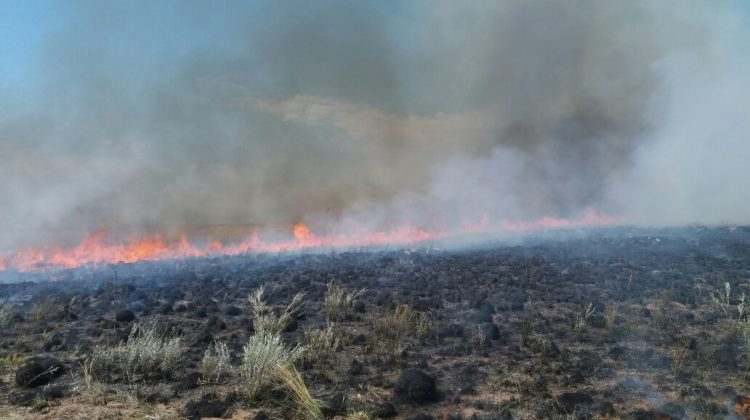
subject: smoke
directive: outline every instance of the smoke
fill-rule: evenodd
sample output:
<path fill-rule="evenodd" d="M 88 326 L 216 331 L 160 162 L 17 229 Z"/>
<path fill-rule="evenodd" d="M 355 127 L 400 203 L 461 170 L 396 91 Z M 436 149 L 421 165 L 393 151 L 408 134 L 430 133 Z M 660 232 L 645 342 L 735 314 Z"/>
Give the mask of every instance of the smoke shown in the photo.
<path fill-rule="evenodd" d="M 125 232 L 177 231 L 288 224 L 302 220 L 328 228 L 354 222 L 381 228 L 404 222 L 435 228 L 481 218 L 575 217 L 590 208 L 645 224 L 740 223 L 748 222 L 748 167 L 750 122 L 744 115 L 750 93 L 746 12 L 738 1 L 614 2 L 508 0 L 461 2 L 304 2 L 65 2 L 39 42 L 33 43 L 23 82 L 5 82 L 0 71 L 0 158 L 0 249 L 69 238 L 104 227 Z"/>

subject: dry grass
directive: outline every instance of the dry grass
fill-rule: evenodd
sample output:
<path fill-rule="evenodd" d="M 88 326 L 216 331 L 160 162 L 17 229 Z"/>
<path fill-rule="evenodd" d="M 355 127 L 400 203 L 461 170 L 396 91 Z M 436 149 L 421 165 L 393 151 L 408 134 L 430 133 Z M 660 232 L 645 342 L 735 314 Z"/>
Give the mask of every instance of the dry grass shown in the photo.
<path fill-rule="evenodd" d="M 272 311 L 271 306 L 266 303 L 264 299 L 264 290 L 261 286 L 256 292 L 247 298 L 253 307 L 254 315 L 253 323 L 256 333 L 278 334 L 284 331 L 295 317 L 299 314 L 304 304 L 304 293 L 301 292 L 296 294 L 280 316 L 275 315 Z"/>
<path fill-rule="evenodd" d="M 203 383 L 219 383 L 224 379 L 230 376 L 232 370 L 230 362 L 231 355 L 228 347 L 225 343 L 213 341 L 206 350 L 202 359 L 200 367 L 201 379 Z"/>
<path fill-rule="evenodd" d="M 328 321 L 330 322 L 346 320 L 353 315 L 353 308 L 356 298 L 365 292 L 365 288 L 357 291 L 350 291 L 335 283 L 332 282 L 327 285 L 327 292 L 324 298 L 323 307 Z"/>
<path fill-rule="evenodd" d="M 415 335 L 416 331 L 416 320 L 418 319 L 412 308 L 409 305 L 403 304 L 390 311 L 386 311 L 375 315 L 373 328 L 375 335 L 375 349 L 378 354 L 390 354 L 396 357 L 404 352 L 407 348 L 409 338 Z"/>
<path fill-rule="evenodd" d="M 180 365 L 180 359 L 188 348 L 181 337 L 158 332 L 155 322 L 146 324 L 134 324 L 127 341 L 116 346 L 97 346 L 89 360 L 90 366 L 90 372 L 94 378 L 108 380 L 114 371 L 125 375 L 130 383 L 134 383 L 139 375 L 147 380 L 171 375 Z"/>
<path fill-rule="evenodd" d="M 595 311 L 591 302 L 587 307 L 577 312 L 574 317 L 572 321 L 572 329 L 577 335 L 581 336 L 585 333 L 588 319 Z"/>
<path fill-rule="evenodd" d="M 295 418 L 308 420 L 321 419 L 323 416 L 321 411 L 322 403 L 311 395 L 301 375 L 291 363 L 285 363 L 277 366 L 274 373 L 282 385 L 287 391 L 295 413 Z"/>
<path fill-rule="evenodd" d="M 330 361 L 333 357 L 335 353 L 341 346 L 341 341 L 335 329 L 330 325 L 325 328 L 320 330 L 312 330 L 304 332 L 305 341 L 307 350 L 305 353 L 305 358 L 307 362 L 320 362 L 325 363 Z"/>
<path fill-rule="evenodd" d="M 279 366 L 292 363 L 301 357 L 305 351 L 304 347 L 296 346 L 292 348 L 285 345 L 278 334 L 262 333 L 257 333 L 248 340 L 244 348 L 240 373 L 245 385 L 248 396 L 254 398 L 263 387 L 272 383 L 274 379 L 275 371 Z"/>

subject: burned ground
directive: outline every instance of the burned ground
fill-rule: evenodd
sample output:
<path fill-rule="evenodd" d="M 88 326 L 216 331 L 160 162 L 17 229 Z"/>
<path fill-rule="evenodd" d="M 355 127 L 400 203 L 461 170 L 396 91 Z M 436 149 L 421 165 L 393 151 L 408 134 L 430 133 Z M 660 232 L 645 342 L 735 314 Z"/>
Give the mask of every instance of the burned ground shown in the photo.
<path fill-rule="evenodd" d="M 199 374 L 203 354 L 212 342 L 227 343 L 233 368 L 239 364 L 244 346 L 255 332 L 249 296 L 261 285 L 274 311 L 284 307 L 298 291 L 306 293 L 304 307 L 282 334 L 284 343 L 309 345 L 311 333 L 330 325 L 338 343 L 329 353 L 318 347 L 297 363 L 311 394 L 326 403 L 322 413 L 327 417 L 366 415 L 372 418 L 711 418 L 749 415 L 750 331 L 743 296 L 750 293 L 750 228 L 694 228 L 665 230 L 619 229 L 561 233 L 525 239 L 518 243 L 458 251 L 429 249 L 211 258 L 72 270 L 50 274 L 4 274 L 24 281 L 0 285 L 0 323 L 0 416 L 55 418 L 175 417 L 287 418 L 299 414 L 273 386 L 259 398 L 246 398 L 243 382 L 232 376 L 209 382 Z M 127 340 L 134 326 L 151 322 L 184 339 L 187 349 L 173 370 L 128 376 L 114 370 L 93 380 L 85 368 L 95 346 L 114 346 Z M 349 312 L 329 320 L 323 307 L 330 283 L 352 291 L 362 290 Z"/>

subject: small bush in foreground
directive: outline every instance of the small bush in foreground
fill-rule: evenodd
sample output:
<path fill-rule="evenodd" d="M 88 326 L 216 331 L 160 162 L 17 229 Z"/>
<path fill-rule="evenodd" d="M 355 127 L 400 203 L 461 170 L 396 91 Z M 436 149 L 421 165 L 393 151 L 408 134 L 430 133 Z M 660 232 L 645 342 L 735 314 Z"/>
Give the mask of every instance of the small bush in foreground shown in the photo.
<path fill-rule="evenodd" d="M 228 347 L 225 343 L 214 341 L 205 352 L 201 362 L 200 370 L 201 378 L 204 383 L 219 383 L 224 378 L 228 377 L 231 373 L 230 356 L 230 352 Z"/>
<path fill-rule="evenodd" d="M 259 332 L 250 338 L 244 348 L 240 373 L 247 387 L 247 392 L 250 397 L 255 397 L 261 388 L 273 382 L 277 368 L 282 365 L 292 363 L 301 357 L 305 349 L 299 346 L 291 348 L 285 345 L 278 334 L 272 334 L 265 332 Z"/>

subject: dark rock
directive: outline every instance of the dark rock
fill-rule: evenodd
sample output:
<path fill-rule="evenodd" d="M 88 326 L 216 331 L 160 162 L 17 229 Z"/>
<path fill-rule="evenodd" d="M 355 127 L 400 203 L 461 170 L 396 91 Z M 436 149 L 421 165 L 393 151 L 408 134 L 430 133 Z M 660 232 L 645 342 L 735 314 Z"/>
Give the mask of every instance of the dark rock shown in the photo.
<path fill-rule="evenodd" d="M 684 408 L 679 405 L 670 402 L 662 406 L 659 410 L 664 413 L 668 415 L 673 419 L 678 420 L 684 418 L 686 411 Z"/>
<path fill-rule="evenodd" d="M 48 384 L 54 379 L 65 373 L 66 369 L 62 362 L 56 358 L 48 356 L 41 356 L 30 359 L 24 363 L 17 369 L 15 379 L 16 385 L 22 387 L 31 388 Z"/>
<path fill-rule="evenodd" d="M 562 409 L 566 412 L 570 413 L 574 411 L 577 407 L 589 406 L 593 403 L 593 399 L 591 395 L 587 393 L 583 392 L 567 392 L 562 394 L 557 397 L 557 402 Z"/>
<path fill-rule="evenodd" d="M 190 390 L 198 388 L 201 375 L 197 372 L 193 371 L 186 374 L 181 378 L 175 387 L 175 390 L 179 392 L 179 391 Z"/>
<path fill-rule="evenodd" d="M 365 369 L 361 362 L 357 361 L 359 360 L 354 359 L 349 370 L 349 374 L 352 375 L 360 375 L 364 373 L 365 373 Z"/>
<path fill-rule="evenodd" d="M 439 396 L 437 392 L 435 379 L 423 371 L 416 369 L 407 369 L 401 373 L 393 389 L 394 398 L 397 402 L 406 403 L 414 403 L 421 404 L 437 400 Z"/>
<path fill-rule="evenodd" d="M 638 409 L 624 416 L 623 419 L 630 420 L 661 420 L 674 419 L 669 414 L 664 412 L 660 410 L 650 410 Z"/>
<path fill-rule="evenodd" d="M 283 332 L 292 332 L 296 331 L 298 327 L 298 323 L 296 319 L 294 319 L 287 325 Z"/>
<path fill-rule="evenodd" d="M 366 311 L 366 307 L 364 302 L 362 300 L 358 300 L 354 302 L 353 309 L 355 313 L 363 313 Z"/>
<path fill-rule="evenodd" d="M 378 405 L 373 412 L 373 417 L 380 418 L 388 418 L 395 417 L 397 413 L 395 408 L 393 404 L 389 402 L 385 402 Z"/>
<path fill-rule="evenodd" d="M 481 330 L 485 337 L 490 340 L 501 340 L 501 335 L 499 327 L 493 323 L 486 323 L 481 325 Z"/>
<path fill-rule="evenodd" d="M 252 417 L 252 420 L 266 420 L 270 419 L 269 415 L 264 411 L 259 411 L 259 412 L 255 414 L 256 415 Z"/>
<path fill-rule="evenodd" d="M 159 309 L 159 313 L 163 315 L 167 315 L 172 313 L 173 311 L 173 304 L 169 302 L 164 302 Z"/>
<path fill-rule="evenodd" d="M 715 350 L 714 355 L 714 359 L 719 367 L 726 370 L 730 370 L 736 368 L 736 353 L 733 347 L 729 345 L 724 345 Z"/>
<path fill-rule="evenodd" d="M 215 393 L 207 393 L 199 400 L 194 400 L 187 403 L 185 409 L 185 416 L 190 419 L 200 419 L 204 417 L 223 417 L 231 404 L 226 401 L 221 400 Z"/>
<path fill-rule="evenodd" d="M 233 305 L 229 305 L 224 311 L 224 314 L 228 316 L 237 316 L 243 314 L 242 310 L 238 307 Z"/>
<path fill-rule="evenodd" d="M 450 324 L 446 325 L 439 331 L 438 335 L 440 338 L 453 337 L 464 337 L 465 333 L 463 326 L 455 323 Z"/>
<path fill-rule="evenodd" d="M 59 333 L 53 333 L 48 339 L 44 341 L 43 346 L 44 351 L 47 352 L 51 351 L 54 347 L 59 346 L 63 344 L 63 335 Z"/>
<path fill-rule="evenodd" d="M 134 320 L 135 320 L 135 314 L 132 310 L 128 309 L 123 309 L 125 310 L 121 310 L 116 313 L 115 318 L 117 322 L 130 322 Z"/>
<path fill-rule="evenodd" d="M 615 409 L 613 404 L 609 401 L 602 401 L 597 403 L 592 407 L 593 411 L 603 416 L 613 416 L 615 413 Z"/>
<path fill-rule="evenodd" d="M 340 392 L 337 392 L 330 397 L 325 404 L 322 409 L 323 414 L 327 417 L 332 417 L 344 414 L 347 409 L 346 404 L 347 400 L 346 395 Z"/>

